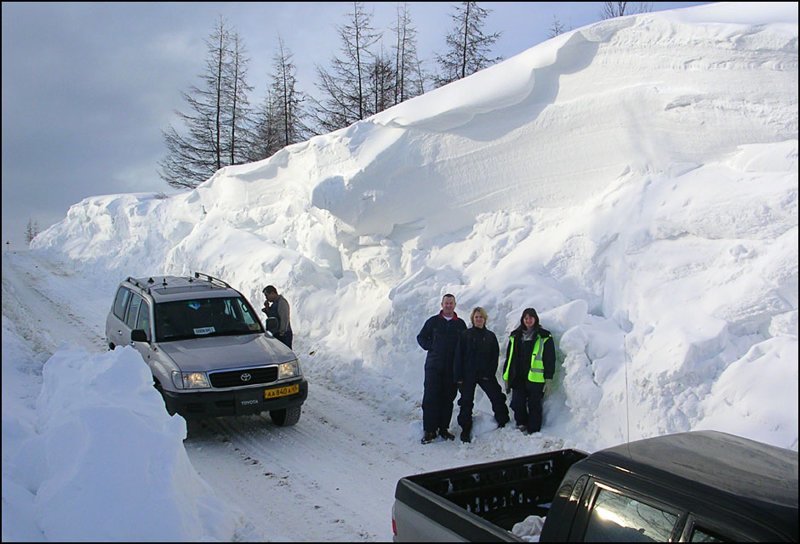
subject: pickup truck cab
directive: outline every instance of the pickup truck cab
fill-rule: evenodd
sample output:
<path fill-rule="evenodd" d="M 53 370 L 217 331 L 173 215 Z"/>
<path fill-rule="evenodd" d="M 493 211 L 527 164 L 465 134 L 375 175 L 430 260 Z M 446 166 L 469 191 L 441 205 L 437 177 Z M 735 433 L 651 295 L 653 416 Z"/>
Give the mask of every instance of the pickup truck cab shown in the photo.
<path fill-rule="evenodd" d="M 117 346 L 132 345 L 150 368 L 156 389 L 162 394 L 169 414 L 178 413 L 186 419 L 268 413 L 277 426 L 295 425 L 300 418 L 302 405 L 307 398 L 308 388 L 296 354 L 264 329 L 256 313 L 244 295 L 222 280 L 196 271 L 193 277 L 163 276 L 128 278 L 120 283 L 106 321 L 106 338 L 110 350 Z M 268 318 L 267 329 L 274 325 L 275 318 Z"/>
<path fill-rule="evenodd" d="M 601 450 L 590 455 L 578 450 L 563 450 L 405 477 L 397 483 L 393 513 L 394 541 L 522 541 L 511 529 L 530 515 L 545 517 L 539 540 L 543 542 L 593 541 L 640 542 L 798 541 L 798 453 L 717 431 L 696 431 L 649 438 Z"/>

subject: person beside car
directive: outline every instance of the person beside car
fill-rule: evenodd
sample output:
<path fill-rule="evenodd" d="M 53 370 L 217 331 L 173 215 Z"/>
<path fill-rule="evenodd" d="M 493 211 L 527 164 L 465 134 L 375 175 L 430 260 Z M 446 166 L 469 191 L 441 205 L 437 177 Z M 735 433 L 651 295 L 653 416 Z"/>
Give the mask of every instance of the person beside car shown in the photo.
<path fill-rule="evenodd" d="M 269 285 L 264 288 L 263 293 L 266 299 L 262 309 L 268 317 L 275 317 L 278 321 L 278 325 L 277 330 L 274 334 L 275 338 L 282 342 L 291 349 L 292 348 L 293 334 L 290 321 L 290 306 L 287 300 L 283 296 L 278 293 L 276 288 L 272 285 Z"/>

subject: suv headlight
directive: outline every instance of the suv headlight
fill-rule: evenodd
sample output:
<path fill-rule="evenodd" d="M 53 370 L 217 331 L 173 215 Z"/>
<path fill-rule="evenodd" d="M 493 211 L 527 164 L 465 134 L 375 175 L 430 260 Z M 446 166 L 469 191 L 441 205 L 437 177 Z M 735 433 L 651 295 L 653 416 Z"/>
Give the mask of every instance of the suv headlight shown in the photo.
<path fill-rule="evenodd" d="M 296 360 L 288 362 L 278 365 L 278 380 L 295 377 L 300 375 L 300 371 L 299 362 Z"/>
<path fill-rule="evenodd" d="M 172 379 L 176 388 L 181 389 L 187 389 L 210 388 L 210 384 L 206 373 L 202 372 L 186 372 L 172 371 Z"/>

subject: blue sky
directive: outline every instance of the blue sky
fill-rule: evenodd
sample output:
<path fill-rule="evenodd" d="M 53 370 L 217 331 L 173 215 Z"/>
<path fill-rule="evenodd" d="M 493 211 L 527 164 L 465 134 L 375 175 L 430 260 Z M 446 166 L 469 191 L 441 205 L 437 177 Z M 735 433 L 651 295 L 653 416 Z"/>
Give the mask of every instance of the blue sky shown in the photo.
<path fill-rule="evenodd" d="M 206 54 L 204 42 L 218 16 L 223 15 L 243 39 L 250 56 L 249 83 L 254 86 L 253 103 L 263 94 L 279 34 L 294 55 L 300 87 L 315 95 L 315 65 L 327 66 L 339 43 L 336 30 L 351 7 L 350 3 L 32 3 L 2 2 L 2 242 L 11 241 L 11 249 L 23 247 L 25 227 L 31 218 L 42 230 L 65 217 L 70 206 L 88 196 L 133 192 L 172 191 L 157 175 L 157 163 L 165 154 L 162 130 L 176 121 L 174 110 L 187 110 L 180 94 L 199 82 Z M 602 2 L 497 2 L 480 4 L 491 10 L 484 30 L 503 32 L 494 52 L 507 59 L 547 39 L 555 16 L 567 29 L 577 28 L 601 19 Z M 417 33 L 420 56 L 433 68 L 434 53 L 443 51 L 454 2 L 412 3 L 408 3 Z M 366 8 L 374 14 L 373 25 L 389 35 L 397 3 L 367 3 Z M 705 2 L 654 2 L 651 10 L 673 9 Z"/>

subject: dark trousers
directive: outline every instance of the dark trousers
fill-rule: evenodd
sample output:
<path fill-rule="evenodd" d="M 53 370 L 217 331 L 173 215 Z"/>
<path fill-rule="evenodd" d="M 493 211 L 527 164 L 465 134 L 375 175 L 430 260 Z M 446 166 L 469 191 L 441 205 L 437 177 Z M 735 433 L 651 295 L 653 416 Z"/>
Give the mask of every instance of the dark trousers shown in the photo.
<path fill-rule="evenodd" d="M 516 386 L 512 387 L 511 407 L 514 413 L 515 422 L 518 426 L 522 425 L 526 426 L 528 433 L 539 432 L 541 429 L 543 419 L 542 410 L 542 404 L 544 383 L 535 383 L 526 381 L 524 385 Z"/>
<path fill-rule="evenodd" d="M 275 334 L 275 338 L 283 343 L 291 349 L 292 349 L 293 332 L 289 328 L 284 335 Z"/>
<path fill-rule="evenodd" d="M 460 390 L 460 394 L 459 403 L 460 409 L 458 417 L 458 422 L 463 431 L 470 432 L 472 427 L 472 412 L 474 404 L 475 386 L 480 386 L 490 400 L 495 419 L 498 425 L 504 425 L 510 420 L 508 409 L 506 405 L 506 397 L 496 379 L 492 377 L 490 378 L 483 378 L 476 381 L 463 381 Z"/>
<path fill-rule="evenodd" d="M 453 403 L 458 390 L 457 385 L 453 382 L 452 375 L 433 365 L 425 364 L 424 390 L 422 403 L 423 419 L 423 428 L 426 433 L 432 433 L 442 429 L 446 431 L 449 427 L 453 410 Z"/>

